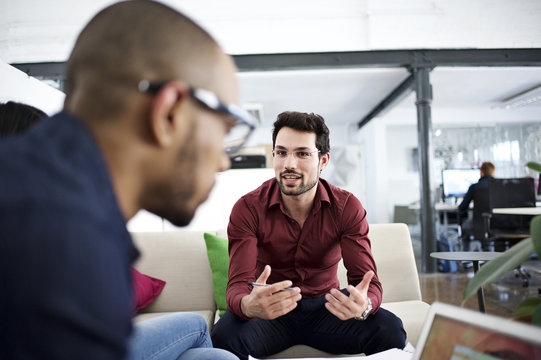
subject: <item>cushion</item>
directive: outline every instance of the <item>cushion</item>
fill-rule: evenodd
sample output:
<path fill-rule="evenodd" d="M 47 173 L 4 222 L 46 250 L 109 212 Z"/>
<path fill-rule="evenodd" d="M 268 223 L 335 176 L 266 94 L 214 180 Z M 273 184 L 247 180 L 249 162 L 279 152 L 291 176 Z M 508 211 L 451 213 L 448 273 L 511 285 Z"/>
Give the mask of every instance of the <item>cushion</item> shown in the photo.
<path fill-rule="evenodd" d="M 212 273 L 213 286 L 214 292 L 214 297 L 219 311 L 219 315 L 222 316 L 225 312 L 227 307 L 226 296 L 226 291 L 228 280 L 229 257 L 228 252 L 228 240 L 209 233 L 204 233 L 204 237 L 207 249 L 207 254 Z"/>
<path fill-rule="evenodd" d="M 134 298 L 135 302 L 134 307 L 136 312 L 142 309 L 150 304 L 162 290 L 166 282 L 160 279 L 155 278 L 141 273 L 133 267 L 131 269 L 132 273 L 132 277 L 134 293 Z"/>

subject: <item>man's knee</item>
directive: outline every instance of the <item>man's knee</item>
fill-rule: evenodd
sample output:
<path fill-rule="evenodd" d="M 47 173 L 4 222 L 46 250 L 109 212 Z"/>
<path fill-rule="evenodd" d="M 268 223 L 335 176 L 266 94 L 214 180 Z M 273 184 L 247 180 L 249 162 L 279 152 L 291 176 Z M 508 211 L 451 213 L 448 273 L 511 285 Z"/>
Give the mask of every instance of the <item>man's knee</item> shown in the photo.
<path fill-rule="evenodd" d="M 380 336 L 381 341 L 385 343 L 385 348 L 403 348 L 405 345 L 407 335 L 405 330 L 401 319 L 391 312 L 384 309 L 380 309 L 375 315 L 375 321 L 377 318 L 376 331 L 380 333 L 379 338 Z"/>
<path fill-rule="evenodd" d="M 220 319 L 213 327 L 211 331 L 211 339 L 214 347 L 225 349 L 231 351 L 235 347 L 234 343 L 237 337 L 238 329 L 240 319 L 236 318 L 236 316 L 230 312 L 226 312 Z"/>
<path fill-rule="evenodd" d="M 204 317 L 196 313 L 186 312 L 179 312 L 170 314 L 157 318 L 157 322 L 161 322 L 163 327 L 166 322 L 171 325 L 168 327 L 176 327 L 189 328 L 195 331 L 208 332 L 208 326 L 206 321 Z"/>

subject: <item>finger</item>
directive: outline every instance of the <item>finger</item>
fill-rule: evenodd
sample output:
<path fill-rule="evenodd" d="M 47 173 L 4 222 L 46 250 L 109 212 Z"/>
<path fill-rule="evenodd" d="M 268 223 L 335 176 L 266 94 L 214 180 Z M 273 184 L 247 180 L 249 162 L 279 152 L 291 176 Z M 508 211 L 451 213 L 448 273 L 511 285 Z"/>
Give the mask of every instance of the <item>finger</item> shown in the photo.
<path fill-rule="evenodd" d="M 339 300 L 334 296 L 331 294 L 327 294 L 326 293 L 325 298 L 335 311 L 338 312 L 345 314 L 349 312 L 348 304 L 349 300 L 348 302 L 344 302 Z"/>
<path fill-rule="evenodd" d="M 348 296 L 347 296 L 340 291 L 336 289 L 331 289 L 330 292 L 331 295 L 337 300 L 341 302 L 345 302 L 348 300 Z"/>
<path fill-rule="evenodd" d="M 297 301 L 292 301 L 294 302 L 282 303 L 280 307 L 271 308 L 270 313 L 268 319 L 274 319 L 279 317 L 288 313 L 297 307 Z"/>
<path fill-rule="evenodd" d="M 364 274 L 362 281 L 357 285 L 357 289 L 361 292 L 367 293 L 370 283 L 374 275 L 374 272 L 371 270 Z"/>
<path fill-rule="evenodd" d="M 277 294 L 261 299 L 260 307 L 264 310 L 264 317 L 268 319 L 275 318 L 279 316 L 283 315 L 289 312 L 297 306 L 297 303 L 301 298 L 300 294 L 296 294 L 295 296 L 291 297 L 291 296 L 286 299 L 281 299 L 281 294 Z"/>
<path fill-rule="evenodd" d="M 291 281 L 289 280 L 283 280 L 285 281 L 278 282 L 271 285 L 267 287 L 272 290 L 272 293 L 285 291 L 290 292 L 296 292 L 300 293 L 300 288 L 296 288 L 292 289 L 291 286 L 293 285 Z"/>
<path fill-rule="evenodd" d="M 256 282 L 258 283 L 265 284 L 271 273 L 271 267 L 268 265 L 266 265 L 263 271 L 257 279 Z"/>
<path fill-rule="evenodd" d="M 348 285 L 347 289 L 350 294 L 350 299 L 352 299 L 355 303 L 360 304 L 364 303 L 363 302 L 363 297 L 361 292 L 355 287 L 351 285 Z"/>
<path fill-rule="evenodd" d="M 326 302 L 325 305 L 326 309 L 341 320 L 346 320 L 350 318 L 351 317 L 346 316 L 346 314 L 340 309 L 342 308 L 337 307 L 330 302 Z"/>

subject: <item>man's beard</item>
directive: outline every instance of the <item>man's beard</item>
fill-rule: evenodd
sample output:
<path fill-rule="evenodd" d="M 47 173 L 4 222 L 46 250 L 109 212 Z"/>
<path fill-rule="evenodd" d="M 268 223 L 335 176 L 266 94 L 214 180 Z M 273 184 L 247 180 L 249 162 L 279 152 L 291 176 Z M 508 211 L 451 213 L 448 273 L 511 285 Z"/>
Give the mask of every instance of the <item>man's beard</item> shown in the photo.
<path fill-rule="evenodd" d="M 287 170 L 281 173 L 280 172 L 280 177 L 278 181 L 278 184 L 282 193 L 289 196 L 298 196 L 310 190 L 316 186 L 319 180 L 319 177 L 316 178 L 314 182 L 306 184 L 303 183 L 304 177 L 296 172 L 290 170 L 290 171 Z M 282 177 L 287 174 L 294 174 L 300 176 L 300 180 L 301 182 L 297 189 L 292 189 L 283 184 Z"/>
<path fill-rule="evenodd" d="M 193 201 L 198 200 L 193 198 L 194 194 L 198 193 L 196 174 L 198 166 L 203 166 L 200 162 L 200 153 L 195 139 L 196 130 L 196 126 L 193 122 L 183 145 L 179 150 L 177 160 L 178 162 L 176 172 L 173 176 L 177 180 L 171 183 L 171 178 L 157 187 L 155 197 L 159 202 L 156 204 L 157 208 L 146 209 L 172 223 L 174 226 L 186 226 L 191 222 L 200 203 L 193 205 Z"/>

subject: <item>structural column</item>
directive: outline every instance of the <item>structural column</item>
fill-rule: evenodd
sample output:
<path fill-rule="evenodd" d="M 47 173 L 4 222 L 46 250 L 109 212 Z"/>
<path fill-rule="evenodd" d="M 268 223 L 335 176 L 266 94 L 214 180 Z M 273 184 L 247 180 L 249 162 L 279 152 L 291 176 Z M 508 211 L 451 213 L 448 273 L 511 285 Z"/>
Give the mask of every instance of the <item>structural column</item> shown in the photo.
<path fill-rule="evenodd" d="M 431 68 L 425 67 L 419 67 L 412 70 L 415 79 L 414 84 L 416 95 L 417 121 L 418 127 L 418 151 L 420 175 L 420 204 L 421 226 L 421 245 L 422 271 L 426 273 L 436 272 L 436 260 L 430 257 L 430 253 L 436 251 L 436 222 L 435 203 L 431 183 L 432 132 L 431 117 L 431 112 L 432 90 L 429 78 Z"/>

